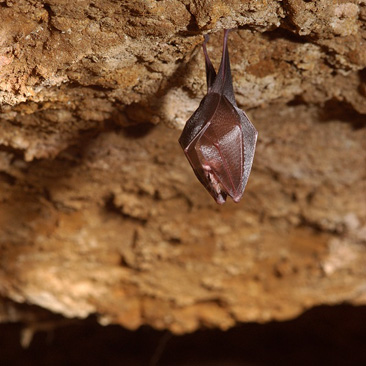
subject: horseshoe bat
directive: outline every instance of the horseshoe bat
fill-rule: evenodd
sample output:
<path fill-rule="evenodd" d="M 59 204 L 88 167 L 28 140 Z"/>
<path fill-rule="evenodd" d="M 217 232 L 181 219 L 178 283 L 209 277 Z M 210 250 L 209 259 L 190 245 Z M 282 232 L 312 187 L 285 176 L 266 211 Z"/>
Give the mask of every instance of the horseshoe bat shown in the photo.
<path fill-rule="evenodd" d="M 207 93 L 197 109 L 186 123 L 179 140 L 181 146 L 196 176 L 202 184 L 219 205 L 225 203 L 227 196 L 231 197 L 234 202 L 239 202 L 243 195 L 250 173 L 253 161 L 258 133 L 245 113 L 237 106 L 234 95 L 227 42 L 229 30 L 225 30 L 223 44 L 223 52 L 219 69 L 217 74 L 208 55 L 206 45 L 209 39 L 206 34 L 203 46 L 205 60 L 207 87 Z"/>

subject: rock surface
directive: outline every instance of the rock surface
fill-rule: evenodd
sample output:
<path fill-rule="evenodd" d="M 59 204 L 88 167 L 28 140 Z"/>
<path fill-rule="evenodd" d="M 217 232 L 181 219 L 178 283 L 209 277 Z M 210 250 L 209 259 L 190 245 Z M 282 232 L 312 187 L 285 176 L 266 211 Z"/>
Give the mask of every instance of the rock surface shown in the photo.
<path fill-rule="evenodd" d="M 102 324 L 117 323 L 133 330 L 143 324 L 180 333 L 189 332 L 203 326 L 228 328 L 240 322 L 293 318 L 314 305 L 339 303 L 366 304 L 366 1 L 217 1 L 111 1 L 85 0 L 72 3 L 63 0 L 19 1 L 0 1 L 0 246 L 0 295 L 6 300 L 37 305 L 70 318 L 96 314 Z M 215 65 L 220 62 L 222 28 L 239 28 L 230 34 L 229 46 L 235 90 L 239 106 L 246 110 L 260 134 L 250 181 L 241 204 L 216 205 L 195 178 L 177 142 L 181 129 L 205 93 L 205 70 L 200 46 L 203 34 L 211 33 L 209 51 Z M 0 320 L 13 320 L 16 307 L 0 307 Z"/>

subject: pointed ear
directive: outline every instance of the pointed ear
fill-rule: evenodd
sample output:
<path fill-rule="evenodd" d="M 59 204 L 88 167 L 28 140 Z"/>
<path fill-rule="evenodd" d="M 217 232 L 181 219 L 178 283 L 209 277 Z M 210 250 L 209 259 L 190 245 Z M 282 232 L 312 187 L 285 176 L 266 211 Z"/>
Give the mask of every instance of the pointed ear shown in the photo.
<path fill-rule="evenodd" d="M 228 49 L 227 45 L 228 37 L 230 30 L 225 30 L 224 33 L 223 47 L 223 51 L 220 65 L 219 70 L 214 83 L 212 87 L 211 91 L 223 95 L 235 106 L 237 106 L 236 104 L 232 82 L 230 63 Z"/>
<path fill-rule="evenodd" d="M 204 36 L 203 50 L 205 58 L 206 73 L 207 89 L 209 91 L 213 84 L 215 80 L 216 76 L 216 72 L 208 55 L 206 45 L 209 39 L 209 36 L 207 35 Z"/>

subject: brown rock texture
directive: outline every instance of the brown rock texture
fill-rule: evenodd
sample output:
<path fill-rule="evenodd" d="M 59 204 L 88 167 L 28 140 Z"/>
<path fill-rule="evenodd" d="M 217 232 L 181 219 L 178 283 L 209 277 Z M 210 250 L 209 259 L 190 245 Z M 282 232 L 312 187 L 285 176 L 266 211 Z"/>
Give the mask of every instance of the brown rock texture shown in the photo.
<path fill-rule="evenodd" d="M 133 330 L 144 324 L 182 334 L 205 326 L 226 329 L 238 323 L 289 319 L 316 305 L 345 303 L 366 305 L 366 1 L 318 0 L 250 1 L 196 0 L 130 1 L 94 0 L 0 1 L 0 6 L 0 262 L 0 294 L 5 305 L 0 306 L 0 321 L 19 320 L 23 315 L 16 303 L 33 304 L 70 318 L 96 315 L 102 324 L 116 323 Z M 245 109 L 260 133 L 252 173 L 242 202 L 218 206 L 198 183 L 177 142 L 182 126 L 199 104 L 206 87 L 202 48 L 203 34 L 210 33 L 209 51 L 216 66 L 220 60 L 223 28 L 234 28 L 229 41 L 234 87 L 239 107 Z"/>

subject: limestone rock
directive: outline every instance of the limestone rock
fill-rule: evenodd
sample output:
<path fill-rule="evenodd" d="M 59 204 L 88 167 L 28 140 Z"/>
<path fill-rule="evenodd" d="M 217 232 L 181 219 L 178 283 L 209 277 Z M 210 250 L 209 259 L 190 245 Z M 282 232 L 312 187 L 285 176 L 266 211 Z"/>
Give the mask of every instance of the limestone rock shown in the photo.
<path fill-rule="evenodd" d="M 318 304 L 366 304 L 366 173 L 366 2 L 274 0 L 252 2 L 212 0 L 134 1 L 86 0 L 74 2 L 55 0 L 41 1 L 0 1 L 0 242 L 0 294 L 6 301 L 33 304 L 71 318 L 96 314 L 103 324 L 117 323 L 133 330 L 143 324 L 180 333 L 189 332 L 203 326 L 228 328 L 239 322 L 289 319 Z M 184 124 L 197 107 L 206 87 L 202 48 L 203 34 L 210 33 L 209 51 L 216 65 L 220 62 L 222 28 L 238 28 L 230 34 L 229 46 L 237 104 L 247 111 L 260 134 L 256 156 L 244 199 L 240 204 L 228 203 L 220 208 L 199 185 L 176 142 Z M 5 306 L 0 309 L 1 320 L 19 319 Z"/>

